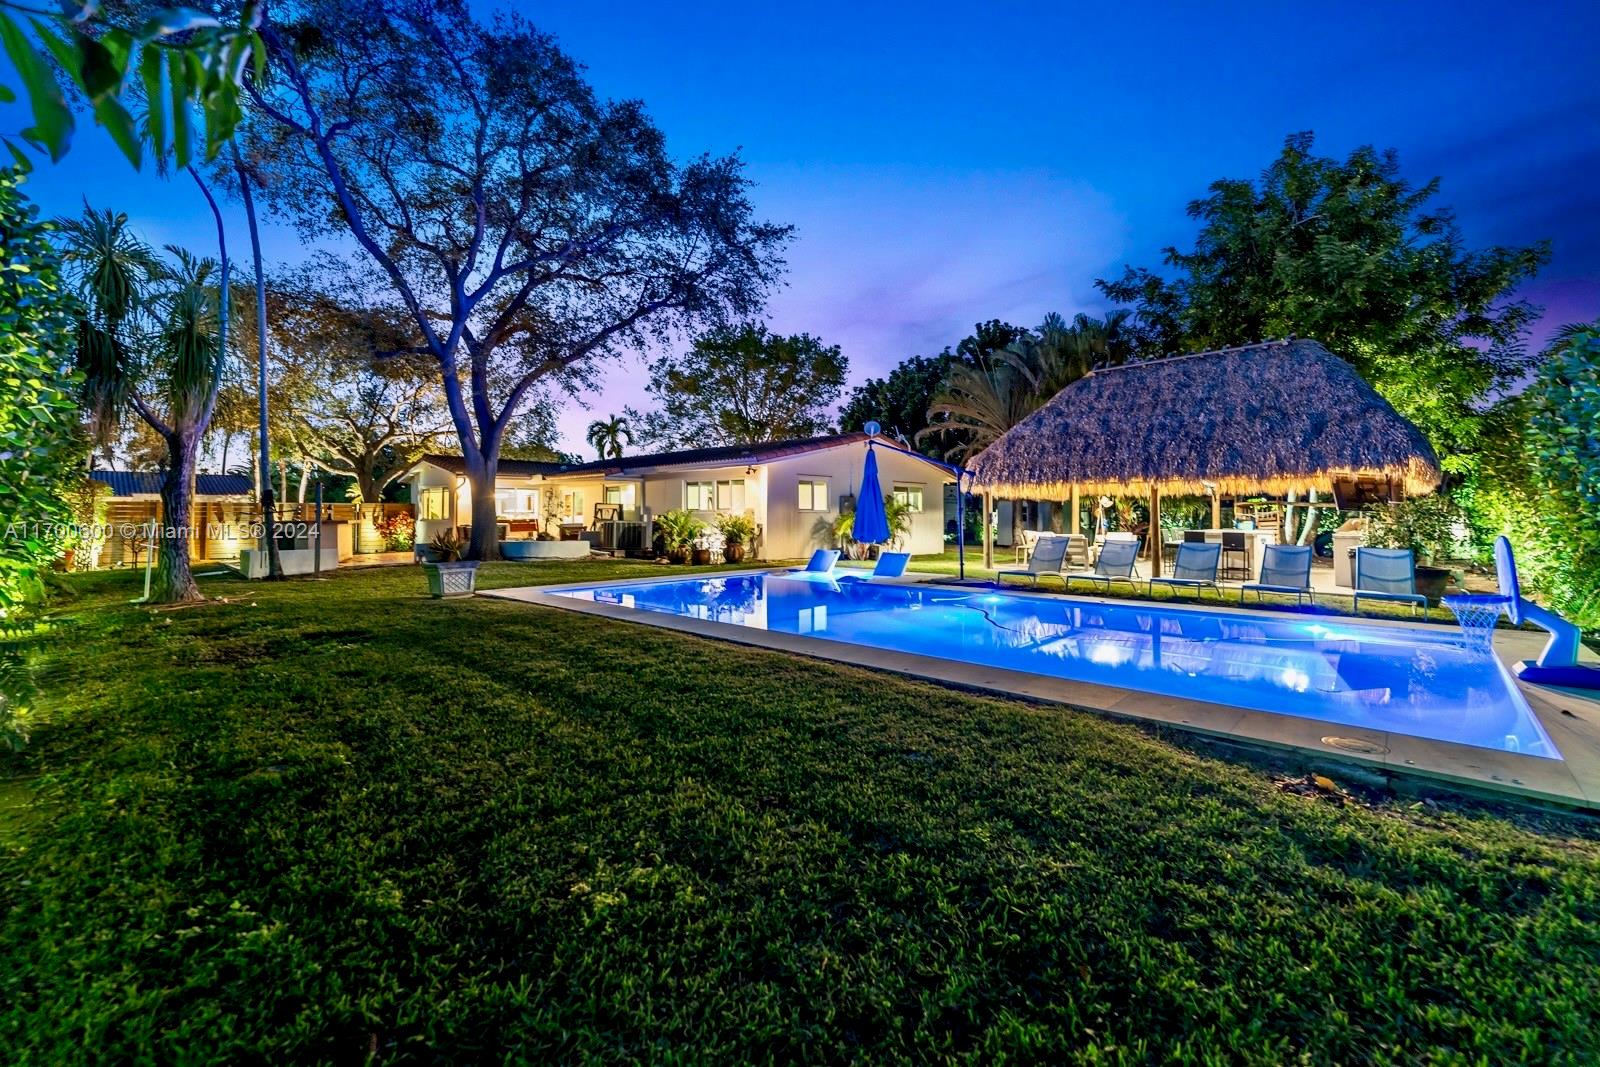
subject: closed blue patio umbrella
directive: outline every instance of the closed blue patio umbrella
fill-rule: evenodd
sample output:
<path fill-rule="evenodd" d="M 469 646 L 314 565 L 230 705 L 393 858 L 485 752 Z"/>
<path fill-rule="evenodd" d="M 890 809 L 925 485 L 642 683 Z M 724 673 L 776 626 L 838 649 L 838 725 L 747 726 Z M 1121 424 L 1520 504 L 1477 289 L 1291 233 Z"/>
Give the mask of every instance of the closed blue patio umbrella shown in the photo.
<path fill-rule="evenodd" d="M 864 544 L 883 544 L 888 542 L 890 537 L 883 496 L 878 476 L 878 467 L 872 445 L 869 441 L 862 479 L 861 488 L 856 505 L 852 535 L 857 542 Z"/>

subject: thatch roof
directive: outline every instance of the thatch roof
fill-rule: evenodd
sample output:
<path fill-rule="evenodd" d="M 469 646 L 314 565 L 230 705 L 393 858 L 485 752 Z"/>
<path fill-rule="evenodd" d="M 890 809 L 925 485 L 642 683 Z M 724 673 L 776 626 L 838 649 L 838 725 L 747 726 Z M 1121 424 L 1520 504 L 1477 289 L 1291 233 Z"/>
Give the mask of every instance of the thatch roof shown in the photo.
<path fill-rule="evenodd" d="M 1288 340 L 1099 369 L 1066 388 L 992 444 L 971 463 L 977 491 L 1028 499 L 1066 499 L 1073 485 L 1086 494 L 1139 495 L 1154 487 L 1167 494 L 1201 494 L 1209 482 L 1225 495 L 1328 489 L 1336 476 L 1393 478 L 1412 494 L 1431 492 L 1441 481 L 1437 458 L 1424 437 L 1345 362 L 1314 341 Z"/>

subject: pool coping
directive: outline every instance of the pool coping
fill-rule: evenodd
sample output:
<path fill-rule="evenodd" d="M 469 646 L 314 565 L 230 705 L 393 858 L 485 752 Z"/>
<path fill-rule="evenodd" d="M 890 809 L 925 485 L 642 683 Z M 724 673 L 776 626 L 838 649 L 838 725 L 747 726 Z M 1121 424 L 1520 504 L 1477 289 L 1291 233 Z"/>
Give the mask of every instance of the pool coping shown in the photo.
<path fill-rule="evenodd" d="M 1477 793 L 1502 794 L 1569 807 L 1600 810 L 1600 701 L 1573 691 L 1531 686 L 1514 677 L 1514 663 L 1537 655 L 1545 640 L 1541 634 L 1501 630 L 1495 636 L 1495 653 L 1562 758 L 1550 759 L 1304 718 L 932 657 L 564 597 L 561 591 L 685 581 L 693 576 L 668 575 L 486 590 L 478 596 L 572 611 L 870 669 L 884 670 L 936 683 L 1039 702 L 1058 703 L 1114 717 L 1153 723 L 1216 740 L 1293 753 L 1333 767 L 1353 768 L 1384 777 L 1430 781 Z M 1202 611 L 1283 620 L 1285 612 L 1215 604 L 1191 604 L 1088 595 L 1035 593 L 1006 586 L 1005 594 L 1058 603 L 1064 599 L 1099 605 Z M 1340 624 L 1439 630 L 1440 623 L 1336 615 Z M 772 573 L 789 569 L 760 567 L 702 576 L 718 578 Z M 884 584 L 931 584 L 971 593 L 975 588 L 908 576 L 910 581 Z M 1364 752 L 1327 744 L 1332 736 L 1374 749 Z"/>

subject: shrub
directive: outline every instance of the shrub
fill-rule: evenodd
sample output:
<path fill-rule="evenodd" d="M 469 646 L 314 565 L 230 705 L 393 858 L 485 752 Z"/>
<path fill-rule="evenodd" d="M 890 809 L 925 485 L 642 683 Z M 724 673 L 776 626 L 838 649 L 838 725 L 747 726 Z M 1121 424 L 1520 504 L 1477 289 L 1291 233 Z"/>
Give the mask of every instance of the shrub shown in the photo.
<path fill-rule="evenodd" d="M 16 169 L 0 171 L 0 534 L 0 621 L 12 617 L 42 590 L 41 574 L 65 546 L 51 531 L 74 519 L 66 493 L 81 477 L 82 453 L 73 391 L 76 385 L 67 354 L 70 338 L 70 301 L 59 276 L 60 259 L 46 239 L 46 227 L 37 220 L 37 210 L 18 190 L 22 179 Z"/>
<path fill-rule="evenodd" d="M 379 535 L 383 539 L 385 551 L 404 551 L 414 547 L 416 522 L 414 516 L 407 511 L 385 513 L 379 516 L 374 525 Z"/>
<path fill-rule="evenodd" d="M 716 526 L 726 542 L 731 545 L 740 545 L 752 541 L 755 535 L 756 523 L 751 515 L 741 513 L 720 515 L 716 521 Z"/>
<path fill-rule="evenodd" d="M 705 523 L 687 509 L 675 509 L 658 516 L 655 520 L 656 532 L 660 535 L 665 551 L 669 553 L 688 549 L 705 531 Z"/>
<path fill-rule="evenodd" d="M 1374 547 L 1409 548 L 1415 553 L 1418 562 L 1426 563 L 1454 556 L 1456 538 L 1455 531 L 1461 519 L 1459 510 L 1446 494 L 1435 494 L 1371 508 L 1366 514 L 1366 543 Z"/>
<path fill-rule="evenodd" d="M 1541 488 L 1545 517 L 1542 529 L 1554 555 L 1549 594 L 1552 605 L 1586 628 L 1600 627 L 1600 323 L 1595 328 L 1574 331 L 1569 341 L 1550 355 L 1529 392 L 1528 444 Z"/>

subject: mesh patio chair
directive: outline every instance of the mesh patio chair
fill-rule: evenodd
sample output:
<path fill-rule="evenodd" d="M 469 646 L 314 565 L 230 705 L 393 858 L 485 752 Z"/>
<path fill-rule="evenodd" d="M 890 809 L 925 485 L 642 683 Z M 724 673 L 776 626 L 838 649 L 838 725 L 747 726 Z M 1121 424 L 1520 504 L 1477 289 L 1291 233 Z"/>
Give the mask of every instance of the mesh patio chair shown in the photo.
<path fill-rule="evenodd" d="M 1127 539 L 1113 539 L 1109 538 L 1103 543 L 1093 570 L 1069 573 L 1063 576 L 1069 586 L 1072 579 L 1081 579 L 1097 584 L 1104 584 L 1108 593 L 1114 581 L 1124 581 L 1136 587 L 1138 576 L 1136 566 L 1141 542 L 1137 538 Z"/>
<path fill-rule="evenodd" d="M 1310 581 L 1313 551 L 1311 546 L 1299 546 L 1274 544 L 1265 546 L 1259 582 L 1243 584 L 1240 590 L 1240 603 L 1244 604 L 1245 592 L 1256 591 L 1259 603 L 1263 593 L 1294 595 L 1298 607 L 1303 597 L 1315 603 Z"/>
<path fill-rule="evenodd" d="M 1037 586 L 1039 578 L 1047 575 L 1065 579 L 1062 572 L 1068 546 L 1067 538 L 1048 535 L 1039 537 L 1025 569 L 1012 569 L 997 571 L 994 583 L 997 587 L 1005 576 L 1028 577 L 1033 585 Z"/>
<path fill-rule="evenodd" d="M 1357 547 L 1355 558 L 1355 578 L 1354 609 L 1359 612 L 1361 599 L 1411 603 L 1414 615 L 1418 606 L 1427 611 L 1427 599 L 1416 591 L 1414 554 L 1410 549 L 1394 549 Z"/>
<path fill-rule="evenodd" d="M 1164 584 L 1175 591 L 1179 588 L 1193 589 L 1197 592 L 1207 587 L 1217 590 L 1217 577 L 1222 546 L 1218 543 L 1186 541 L 1178 546 L 1171 574 L 1167 576 L 1152 578 L 1148 584 L 1149 592 L 1153 595 L 1154 584 Z"/>

